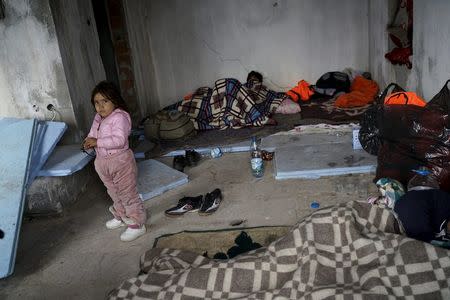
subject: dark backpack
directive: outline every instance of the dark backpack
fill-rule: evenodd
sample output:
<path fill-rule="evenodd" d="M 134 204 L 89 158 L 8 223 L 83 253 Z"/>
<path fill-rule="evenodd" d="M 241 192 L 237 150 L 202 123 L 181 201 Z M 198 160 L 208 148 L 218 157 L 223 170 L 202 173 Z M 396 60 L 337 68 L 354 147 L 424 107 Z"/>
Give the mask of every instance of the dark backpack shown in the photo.
<path fill-rule="evenodd" d="M 322 95 L 331 97 L 335 95 L 340 92 L 348 93 L 350 90 L 351 83 L 349 78 L 347 74 L 342 72 L 327 72 L 320 77 L 317 81 L 315 86 L 313 86 L 315 93 Z"/>

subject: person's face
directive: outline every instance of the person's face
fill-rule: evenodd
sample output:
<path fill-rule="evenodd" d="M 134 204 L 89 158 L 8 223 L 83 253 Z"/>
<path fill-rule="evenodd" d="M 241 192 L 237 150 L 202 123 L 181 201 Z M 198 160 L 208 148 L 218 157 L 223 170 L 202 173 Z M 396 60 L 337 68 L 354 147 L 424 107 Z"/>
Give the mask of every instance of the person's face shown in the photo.
<path fill-rule="evenodd" d="M 94 97 L 94 102 L 95 108 L 97 112 L 102 118 L 106 118 L 108 116 L 113 112 L 116 107 L 115 104 L 99 93 L 97 93 Z"/>
<path fill-rule="evenodd" d="M 260 83 L 259 79 L 255 76 L 254 75 L 250 76 L 250 77 L 248 81 L 249 82 L 251 82 Z"/>

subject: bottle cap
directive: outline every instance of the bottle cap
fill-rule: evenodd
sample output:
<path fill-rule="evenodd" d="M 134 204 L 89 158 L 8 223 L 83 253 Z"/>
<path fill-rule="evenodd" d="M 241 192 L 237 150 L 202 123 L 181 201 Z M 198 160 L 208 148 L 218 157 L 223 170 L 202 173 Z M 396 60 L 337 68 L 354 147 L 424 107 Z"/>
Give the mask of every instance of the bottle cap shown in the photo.
<path fill-rule="evenodd" d="M 317 202 L 313 201 L 312 203 L 311 201 L 310 207 L 314 209 L 318 209 L 320 206 L 321 205 Z"/>

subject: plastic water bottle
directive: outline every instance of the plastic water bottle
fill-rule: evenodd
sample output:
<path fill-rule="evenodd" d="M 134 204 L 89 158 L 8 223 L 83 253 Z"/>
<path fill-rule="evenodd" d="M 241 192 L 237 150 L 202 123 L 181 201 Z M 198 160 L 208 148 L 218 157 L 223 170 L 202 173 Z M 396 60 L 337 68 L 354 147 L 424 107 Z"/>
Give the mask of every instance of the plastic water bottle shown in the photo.
<path fill-rule="evenodd" d="M 439 189 L 439 183 L 438 181 L 432 172 L 426 167 L 423 166 L 416 170 L 411 170 L 416 174 L 410 179 L 408 183 L 407 187 L 407 191 L 416 190 Z"/>
<path fill-rule="evenodd" d="M 260 178 L 263 176 L 264 172 L 264 164 L 261 153 L 260 144 L 260 140 L 259 142 L 255 136 L 252 139 L 250 148 L 251 156 L 251 167 L 252 173 L 256 178 Z"/>

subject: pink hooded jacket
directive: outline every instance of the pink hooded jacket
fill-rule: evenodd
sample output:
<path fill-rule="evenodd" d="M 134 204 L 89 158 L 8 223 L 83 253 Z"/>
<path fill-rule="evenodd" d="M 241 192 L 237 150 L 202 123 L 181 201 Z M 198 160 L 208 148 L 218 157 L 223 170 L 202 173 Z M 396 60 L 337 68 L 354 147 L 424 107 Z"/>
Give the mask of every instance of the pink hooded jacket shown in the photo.
<path fill-rule="evenodd" d="M 95 149 L 98 157 L 103 158 L 111 156 L 115 154 L 123 152 L 129 149 L 128 137 L 131 131 L 131 119 L 129 114 L 125 111 L 117 107 L 110 115 L 103 119 L 98 113 L 95 115 L 93 123 L 88 136 L 97 139 L 97 146 Z"/>

